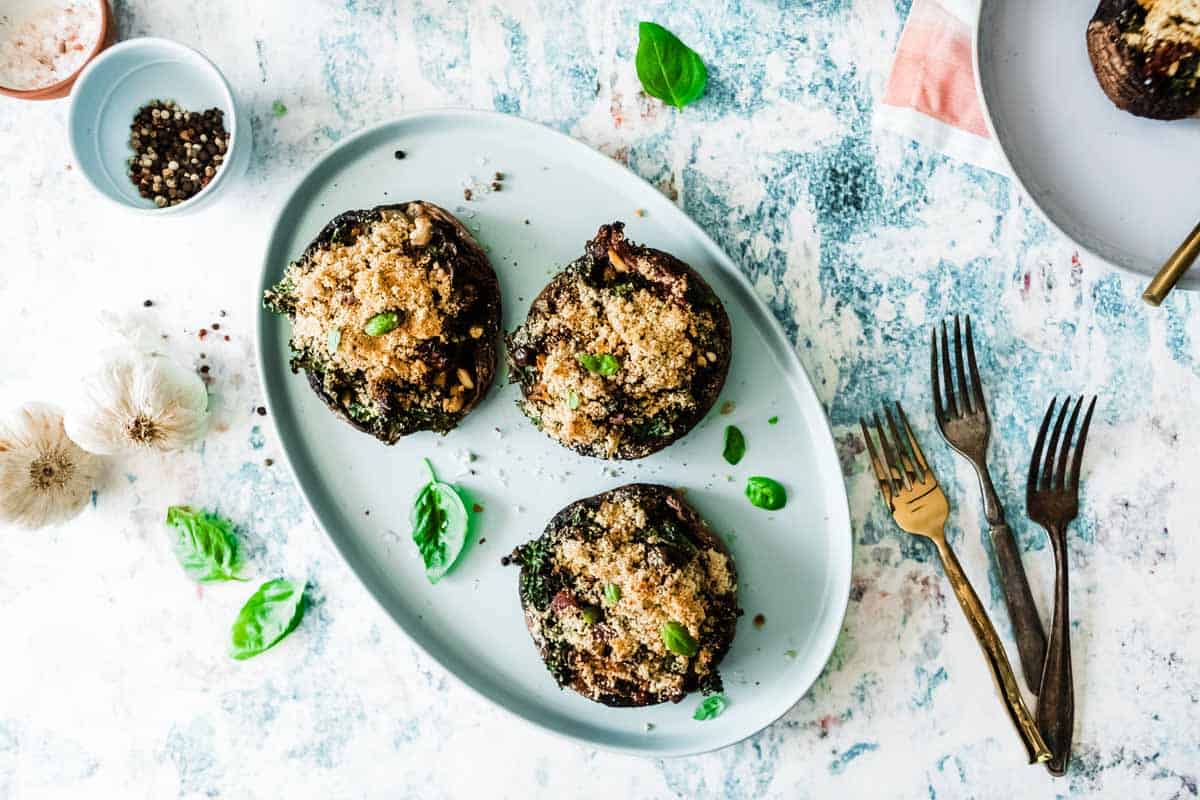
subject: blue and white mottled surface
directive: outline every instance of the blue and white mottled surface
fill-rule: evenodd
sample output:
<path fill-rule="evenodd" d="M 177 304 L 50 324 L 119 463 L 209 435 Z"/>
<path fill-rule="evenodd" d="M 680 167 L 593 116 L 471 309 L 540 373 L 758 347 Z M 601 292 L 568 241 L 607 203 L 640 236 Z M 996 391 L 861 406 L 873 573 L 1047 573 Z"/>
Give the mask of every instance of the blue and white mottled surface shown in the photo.
<path fill-rule="evenodd" d="M 63 399 L 96 353 L 99 310 L 140 315 L 189 364 L 207 354 L 217 423 L 202 447 L 177 457 L 112 461 L 92 508 L 66 527 L 34 533 L 0 528 L 0 798 L 551 797 L 1195 797 L 1200 769 L 1200 624 L 1196 610 L 1200 473 L 1194 410 L 1200 389 L 1197 300 L 1181 295 L 1156 312 L 1139 303 L 1140 284 L 1077 256 L 1002 177 L 952 162 L 872 127 L 871 117 L 907 7 L 905 0 L 820 0 L 792 3 L 464 2 L 116 3 L 121 36 L 164 35 L 201 49 L 221 66 L 253 114 L 256 155 L 246 179 L 214 208 L 195 217 L 146 221 L 102 204 L 69 166 L 64 103 L 0 105 L 0 400 Z M 841 641 L 822 679 L 784 719 L 744 743 L 703 757 L 654 762 L 588 750 L 529 728 L 485 704 L 415 650 L 362 589 L 309 518 L 279 456 L 260 404 L 251 340 L 255 283 L 268 222 L 285 189 L 322 152 L 345 135 L 402 111 L 449 104 L 501 110 L 545 122 L 587 141 L 653 182 L 701 222 L 741 265 L 788 330 L 831 416 L 844 462 L 856 533 L 855 583 Z M 972 473 L 939 443 L 926 408 L 927 326 L 956 311 L 973 314 L 996 421 L 994 468 L 1044 615 L 1048 615 L 1052 561 L 1043 533 L 1022 518 L 1022 476 L 1041 413 L 1053 393 L 1096 391 L 1103 397 L 1089 450 L 1083 512 L 1070 537 L 1077 724 L 1070 775 L 1057 781 L 1024 762 L 971 635 L 930 550 L 895 529 L 882 512 L 853 435 L 856 419 L 886 395 L 905 401 L 958 508 L 950 533 L 1006 640 L 1008 627 L 986 551 Z M 318 601 L 299 630 L 267 657 L 235 664 L 224 655 L 225 631 L 243 595 L 183 580 L 160 529 L 164 507 L 178 501 L 214 506 L 240 523 L 259 572 L 313 575 Z M 639 18 L 661 21 L 704 55 L 712 72 L 707 97 L 680 114 L 640 95 L 632 64 Z M 220 335 L 196 336 L 217 320 Z"/>

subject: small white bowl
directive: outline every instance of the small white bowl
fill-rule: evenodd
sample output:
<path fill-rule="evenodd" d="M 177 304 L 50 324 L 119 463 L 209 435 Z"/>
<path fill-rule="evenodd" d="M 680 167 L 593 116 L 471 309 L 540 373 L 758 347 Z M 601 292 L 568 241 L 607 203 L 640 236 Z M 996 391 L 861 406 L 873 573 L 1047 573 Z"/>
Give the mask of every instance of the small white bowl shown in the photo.
<path fill-rule="evenodd" d="M 135 212 L 162 215 L 184 213 L 204 206 L 245 171 L 252 151 L 251 130 L 224 75 L 207 59 L 192 49 L 166 39 L 145 37 L 124 41 L 106 50 L 83 70 L 72 89 L 68 124 L 71 149 L 78 168 L 93 187 L 108 199 Z M 151 199 L 142 198 L 127 174 L 133 152 L 129 143 L 131 124 L 138 110 L 153 100 L 175 101 L 180 107 L 192 111 L 221 108 L 229 138 L 225 159 L 210 183 L 199 193 L 179 205 L 158 208 Z"/>

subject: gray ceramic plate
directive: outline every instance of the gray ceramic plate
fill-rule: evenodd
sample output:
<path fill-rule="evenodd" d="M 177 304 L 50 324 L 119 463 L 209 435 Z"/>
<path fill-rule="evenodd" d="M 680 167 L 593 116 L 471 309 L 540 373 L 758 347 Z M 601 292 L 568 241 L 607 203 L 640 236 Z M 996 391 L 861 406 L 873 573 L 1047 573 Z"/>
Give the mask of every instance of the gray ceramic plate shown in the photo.
<path fill-rule="evenodd" d="M 268 246 L 261 286 L 269 286 L 329 219 L 342 211 L 413 199 L 431 200 L 458 214 L 488 250 L 502 286 L 504 327 L 513 329 L 550 275 L 576 257 L 601 223 L 624 219 L 630 238 L 672 252 L 700 270 L 723 299 L 734 325 L 733 367 L 721 400 L 737 403 L 728 416 L 715 411 L 688 437 L 656 455 L 634 463 L 606 462 L 569 453 L 536 430 L 515 408 L 516 387 L 502 384 L 449 436 L 418 433 L 389 448 L 333 417 L 288 365 L 288 322 L 263 312 L 258 319 L 259 361 L 272 417 L 294 475 L 315 516 L 367 588 L 411 638 L 451 672 L 486 698 L 536 724 L 593 745 L 656 756 L 702 752 L 735 742 L 770 724 L 799 700 L 819 675 L 837 639 L 849 592 L 852 541 L 841 471 L 823 409 L 778 325 L 735 267 L 701 229 L 660 193 L 614 161 L 565 136 L 511 116 L 467 111 L 438 111 L 408 115 L 340 142 L 301 180 L 281 210 Z M 540 661 L 525 629 L 516 593 L 517 569 L 500 565 L 501 556 L 541 531 L 554 512 L 573 500 L 637 479 L 684 487 L 695 506 L 729 542 L 739 568 L 744 616 L 723 670 L 731 706 L 715 722 L 692 721 L 698 694 L 680 704 L 641 709 L 609 709 L 557 688 Z M 407 528 L 410 503 L 421 482 L 421 457 L 429 457 L 442 477 L 466 488 L 483 508 L 475 541 L 449 577 L 432 587 L 426 580 Z M 786 484 L 790 501 L 780 513 L 756 509 L 741 494 L 748 475 L 771 475 Z M 740 425 L 748 440 L 748 453 L 738 468 L 728 466 L 721 457 L 724 426 Z M 469 176 L 488 180 L 497 171 L 504 173 L 503 190 L 464 202 L 462 181 Z M 757 613 L 767 620 L 760 630 L 751 623 Z"/>
<path fill-rule="evenodd" d="M 993 132 L 1011 166 L 1011 171 L 1052 224 L 1086 251 L 1118 267 L 1143 275 L 1151 276 L 1200 219 L 1200 159 L 1194 157 L 1200 147 L 1200 119 L 1165 122 L 1138 118 L 1116 108 L 1101 90 L 1093 74 L 1086 47 L 1085 31 L 1097 4 L 1092 0 L 984 0 L 975 39 L 977 80 Z M 1194 268 L 1179 286 L 1194 289 L 1200 286 L 1200 271 Z"/>

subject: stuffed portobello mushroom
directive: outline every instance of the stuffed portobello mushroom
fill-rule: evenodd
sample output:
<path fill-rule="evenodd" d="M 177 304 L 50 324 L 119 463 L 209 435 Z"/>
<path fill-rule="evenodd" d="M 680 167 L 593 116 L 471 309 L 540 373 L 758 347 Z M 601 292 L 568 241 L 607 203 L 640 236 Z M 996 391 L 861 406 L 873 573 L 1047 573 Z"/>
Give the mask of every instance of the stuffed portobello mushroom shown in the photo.
<path fill-rule="evenodd" d="M 1200 3 L 1195 0 L 1101 0 L 1087 30 L 1087 47 L 1096 76 L 1103 90 L 1118 107 L 1138 116 L 1166 120 L 1188 117 L 1200 112 Z"/>
<path fill-rule="evenodd" d="M 603 226 L 586 247 L 585 254 L 553 278 L 533 302 L 526 321 L 507 338 L 510 380 L 522 384 L 521 410 L 545 433 L 567 447 L 585 455 L 609 459 L 639 459 L 660 450 L 688 433 L 712 407 L 727 377 L 732 347 L 730 321 L 719 298 L 695 270 L 670 254 L 626 241 L 621 222 Z"/>
<path fill-rule="evenodd" d="M 345 212 L 327 224 L 298 260 L 289 265 L 281 281 L 265 293 L 264 307 L 291 319 L 292 370 L 305 372 L 310 385 L 323 402 L 353 426 L 391 445 L 404 435 L 425 430 L 447 433 L 483 399 L 495 376 L 500 313 L 499 282 L 486 256 L 468 231 L 452 214 L 433 204 L 419 201 Z"/>
<path fill-rule="evenodd" d="M 554 516 L 541 537 L 515 549 L 503 562 L 520 565 L 519 592 L 526 624 L 545 664 L 558 685 L 609 706 L 641 706 L 680 701 L 689 691 L 721 692 L 718 665 L 733 643 L 738 615 L 736 570 L 728 551 L 678 491 L 658 484 L 630 484 L 571 504 Z"/>

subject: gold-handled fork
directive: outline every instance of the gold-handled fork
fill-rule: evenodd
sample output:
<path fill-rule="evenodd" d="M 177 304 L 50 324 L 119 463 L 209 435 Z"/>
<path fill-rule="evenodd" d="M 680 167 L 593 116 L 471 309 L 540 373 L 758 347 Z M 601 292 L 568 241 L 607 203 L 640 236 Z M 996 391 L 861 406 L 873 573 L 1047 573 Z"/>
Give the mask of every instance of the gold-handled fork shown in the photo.
<path fill-rule="evenodd" d="M 1006 709 L 1027 751 L 1030 763 L 1044 762 L 1051 758 L 1051 754 L 1022 698 L 1013 670 L 999 637 L 944 535 L 944 527 L 949 514 L 949 504 L 920 447 L 900 403 L 896 403 L 895 408 L 904 432 L 903 436 L 890 408 L 884 407 L 886 431 L 877 412 L 872 420 L 879 444 L 877 449 L 865 420 L 860 419 L 862 433 L 885 504 L 899 527 L 909 533 L 927 538 L 936 546 L 946 574 L 961 607 L 978 641 L 1003 698 Z"/>

